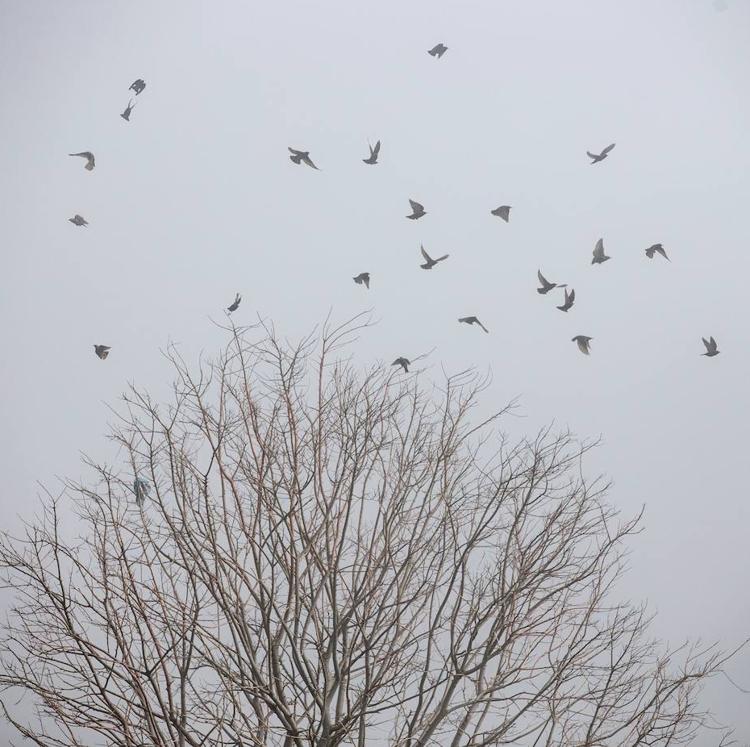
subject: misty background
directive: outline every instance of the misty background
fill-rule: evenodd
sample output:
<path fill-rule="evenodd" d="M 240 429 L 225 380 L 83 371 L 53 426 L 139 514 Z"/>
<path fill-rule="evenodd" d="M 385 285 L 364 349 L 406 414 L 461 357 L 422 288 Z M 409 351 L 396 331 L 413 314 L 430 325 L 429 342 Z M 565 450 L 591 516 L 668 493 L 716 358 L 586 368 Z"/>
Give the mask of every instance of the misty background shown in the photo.
<path fill-rule="evenodd" d="M 172 341 L 188 361 L 215 354 L 226 341 L 224 308 L 242 292 L 236 324 L 256 323 L 259 314 L 294 341 L 330 313 L 339 322 L 370 308 L 376 321 L 351 348 L 360 364 L 419 356 L 425 383 L 472 365 L 493 375 L 483 403 L 489 412 L 518 397 L 518 409 L 504 426 L 519 438 L 553 421 L 585 438 L 603 438 L 585 469 L 612 477 L 611 501 L 628 517 L 645 505 L 644 531 L 635 541 L 621 597 L 646 601 L 658 614 L 652 632 L 673 644 L 697 637 L 732 648 L 750 634 L 750 516 L 747 466 L 750 360 L 747 294 L 750 184 L 750 3 L 706 0 L 540 0 L 390 1 L 374 5 L 346 2 L 53 2 L 0 0 L 0 151 L 2 377 L 2 528 L 16 530 L 39 509 L 40 483 L 57 494 L 61 477 L 86 478 L 79 453 L 113 461 L 117 457 L 105 435 L 119 396 L 132 381 L 159 400 L 168 396 L 172 372 L 160 352 Z M 750 697 L 719 677 L 705 691 L 705 704 L 750 743 Z M 556 310 L 563 293 L 536 294 L 536 272 L 576 288 L 576 304 L 567 315 Z M 750 650 L 743 651 L 726 670 L 735 682 L 750 690 Z M 128 123 L 119 117 L 132 95 L 127 86 L 139 76 L 147 82 Z M 289 162 L 287 146 L 309 151 L 320 172 Z M 420 269 L 420 242 L 434 256 L 451 255 L 430 273 Z M 591 166 L 585 153 L 613 143 L 618 144 L 603 163 Z M 612 260 L 601 266 L 589 265 L 599 236 Z M 644 257 L 645 246 L 662 242 L 672 262 Z M 67 154 L 85 150 L 97 156 L 93 173 Z M 704 359 L 701 337 L 714 335 L 722 354 Z M 407 222 L 410 197 L 424 204 L 428 216 Z M 570 337 L 593 336 L 591 357 L 582 356 Z M 377 139 L 383 142 L 378 166 L 361 163 Z M 477 315 L 491 332 L 456 323 L 464 315 Z M 489 213 L 500 204 L 512 205 L 509 225 Z M 372 273 L 370 292 L 351 281 L 362 270 Z M 441 60 L 425 54 L 438 41 L 450 48 Z M 93 355 L 94 343 L 113 346 L 106 362 Z M 87 229 L 66 222 L 76 212 L 90 221 Z"/>

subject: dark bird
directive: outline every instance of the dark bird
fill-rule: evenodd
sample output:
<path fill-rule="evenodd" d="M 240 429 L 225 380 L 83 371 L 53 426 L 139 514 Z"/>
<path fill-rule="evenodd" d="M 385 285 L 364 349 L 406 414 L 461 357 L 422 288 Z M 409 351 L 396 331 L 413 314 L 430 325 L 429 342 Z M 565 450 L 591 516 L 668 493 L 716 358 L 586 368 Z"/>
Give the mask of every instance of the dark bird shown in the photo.
<path fill-rule="evenodd" d="M 412 214 L 405 216 L 408 218 L 414 220 L 418 219 L 424 216 L 426 212 L 421 204 L 409 198 L 409 202 L 412 209 Z"/>
<path fill-rule="evenodd" d="M 449 257 L 448 253 L 436 259 L 431 258 L 425 250 L 422 244 L 420 247 L 421 253 L 424 259 L 425 259 L 425 263 L 419 266 L 423 269 L 428 270 L 432 269 L 435 265 Z"/>
<path fill-rule="evenodd" d="M 708 357 L 713 357 L 719 354 L 720 351 L 718 350 L 716 340 L 711 336 L 708 341 L 703 337 L 702 340 L 707 352 L 701 354 Z"/>
<path fill-rule="evenodd" d="M 409 360 L 403 357 L 397 357 L 391 365 L 393 366 L 398 365 L 403 368 L 404 372 L 408 373 L 408 367 L 411 363 Z"/>
<path fill-rule="evenodd" d="M 480 327 L 487 333 L 488 331 L 476 316 L 468 316 L 457 319 L 461 323 L 465 323 L 471 325 L 476 324 Z"/>
<path fill-rule="evenodd" d="M 126 108 L 120 115 L 123 119 L 129 122 L 130 120 L 130 115 L 134 107 L 133 102 L 131 98 Z"/>
<path fill-rule="evenodd" d="M 358 284 L 364 284 L 367 289 L 369 289 L 370 279 L 370 272 L 363 272 L 353 278 L 354 282 Z"/>
<path fill-rule="evenodd" d="M 84 151 L 86 152 L 72 153 L 68 155 L 76 157 L 81 157 L 86 158 L 87 162 L 84 167 L 86 170 L 91 171 L 95 168 L 95 159 L 94 154 L 88 151 Z"/>
<path fill-rule="evenodd" d="M 432 49 L 428 50 L 428 54 L 434 57 L 441 58 L 448 49 L 444 44 L 438 42 Z"/>
<path fill-rule="evenodd" d="M 567 312 L 574 304 L 575 298 L 575 292 L 572 288 L 569 293 L 567 289 L 564 291 L 565 295 L 565 299 L 563 305 L 555 307 L 563 312 Z"/>
<path fill-rule="evenodd" d="M 84 227 L 88 225 L 88 221 L 79 214 L 76 214 L 72 217 L 67 220 L 77 226 L 84 226 Z"/>
<path fill-rule="evenodd" d="M 380 150 L 381 144 L 380 140 L 378 140 L 375 146 L 368 146 L 370 150 L 370 155 L 367 159 L 363 159 L 363 162 L 370 165 L 378 164 L 378 158 Z"/>
<path fill-rule="evenodd" d="M 593 251 L 593 258 L 590 264 L 599 264 L 605 262 L 611 258 L 604 253 L 603 239 L 600 238 L 597 242 Z"/>
<path fill-rule="evenodd" d="M 137 79 L 130 85 L 128 90 L 132 90 L 135 92 L 136 96 L 140 94 L 145 88 L 146 84 L 144 80 L 139 78 Z"/>
<path fill-rule="evenodd" d="M 579 335 L 571 339 L 576 342 L 579 349 L 583 354 L 588 355 L 590 354 L 589 342 L 594 338 L 583 335 Z"/>
<path fill-rule="evenodd" d="M 653 258 L 655 253 L 659 254 L 669 261 L 670 261 L 661 243 L 657 243 L 645 249 L 645 253 L 648 258 Z"/>
<path fill-rule="evenodd" d="M 102 345 L 98 345 L 94 345 L 95 350 L 95 354 L 102 360 L 106 359 L 108 355 L 111 348 L 110 346 Z"/>
<path fill-rule="evenodd" d="M 290 155 L 290 160 L 294 163 L 298 165 L 301 163 L 304 163 L 314 169 L 319 170 L 318 168 L 309 157 L 309 151 L 302 151 L 298 150 L 288 147 L 288 149 L 292 155 Z"/>
<path fill-rule="evenodd" d="M 134 480 L 133 489 L 135 496 L 135 501 L 138 506 L 142 506 L 147 498 L 150 496 L 151 487 L 150 482 L 139 476 Z"/>
<path fill-rule="evenodd" d="M 512 206 L 503 205 L 493 210 L 491 210 L 491 214 L 503 219 L 506 223 L 509 222 L 509 214 Z"/>
<path fill-rule="evenodd" d="M 236 293 L 235 298 L 231 305 L 227 307 L 227 311 L 231 313 L 232 312 L 236 311 L 240 304 L 241 300 L 241 295 L 238 293 Z"/>
<path fill-rule="evenodd" d="M 553 289 L 557 287 L 562 288 L 566 288 L 568 284 L 561 284 L 551 283 L 545 279 L 539 269 L 537 275 L 541 287 L 537 289 L 538 293 L 543 295 L 546 294 Z"/>
<path fill-rule="evenodd" d="M 601 151 L 598 155 L 587 151 L 587 155 L 592 159 L 591 163 L 594 164 L 599 162 L 605 159 L 608 155 L 611 150 L 615 147 L 615 143 L 612 143 Z"/>

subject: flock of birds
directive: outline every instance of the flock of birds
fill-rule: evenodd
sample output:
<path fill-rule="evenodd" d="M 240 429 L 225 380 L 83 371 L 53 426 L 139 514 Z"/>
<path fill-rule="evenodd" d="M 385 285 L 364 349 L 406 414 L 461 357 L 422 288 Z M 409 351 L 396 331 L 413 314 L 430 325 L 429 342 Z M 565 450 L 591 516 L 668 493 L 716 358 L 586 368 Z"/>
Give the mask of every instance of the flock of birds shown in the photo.
<path fill-rule="evenodd" d="M 568 290 L 567 284 L 549 282 L 539 269 L 537 275 L 540 286 L 536 291 L 543 296 L 556 288 L 564 291 L 564 302 L 555 308 L 567 313 L 573 306 L 576 298 L 574 289 Z M 309 151 L 288 147 L 290 160 L 297 165 L 304 164 L 313 169 L 320 170 L 311 158 Z M 450 256 L 446 254 L 433 259 L 421 244 L 420 252 L 424 260 L 420 267 L 425 270 L 431 270 Z M 599 238 L 594 248 L 591 264 L 602 264 L 612 258 L 605 253 L 603 238 Z M 405 217 L 411 220 L 421 219 L 428 213 L 422 204 L 409 198 L 411 212 Z M 613 142 L 598 153 L 586 151 L 592 165 L 603 162 L 615 147 Z M 590 355 L 591 336 L 577 335 L 571 339 L 583 354 Z M 369 145 L 369 156 L 361 160 L 368 165 L 377 165 L 382 143 L 378 140 L 374 146 Z M 713 336 L 701 339 L 706 350 L 702 355 L 713 358 L 720 352 Z M 646 258 L 653 259 L 656 254 L 670 261 L 662 243 L 656 243 L 645 249 Z M 68 154 L 86 159 L 84 167 L 88 172 L 95 168 L 95 155 L 89 151 Z M 470 325 L 476 325 L 486 333 L 490 332 L 476 315 L 458 317 L 458 322 Z M 510 219 L 511 205 L 502 205 L 489 212 L 507 223 Z M 371 278 L 369 272 L 361 272 L 353 278 L 355 283 L 369 289 Z M 427 53 L 437 59 L 441 58 L 449 48 L 442 43 L 438 43 Z M 137 97 L 146 87 L 145 80 L 138 78 L 128 87 Z M 95 354 L 102 360 L 106 359 L 111 349 L 108 345 L 94 344 Z M 69 221 L 78 227 L 87 227 L 88 221 L 82 216 L 76 213 Z M 129 123 L 134 105 L 132 97 L 120 116 Z M 408 373 L 410 360 L 400 355 L 391 365 L 400 366 Z M 236 293 L 234 300 L 226 310 L 231 313 L 237 310 L 242 300 L 241 294 Z M 143 489 L 136 489 L 137 496 Z"/>

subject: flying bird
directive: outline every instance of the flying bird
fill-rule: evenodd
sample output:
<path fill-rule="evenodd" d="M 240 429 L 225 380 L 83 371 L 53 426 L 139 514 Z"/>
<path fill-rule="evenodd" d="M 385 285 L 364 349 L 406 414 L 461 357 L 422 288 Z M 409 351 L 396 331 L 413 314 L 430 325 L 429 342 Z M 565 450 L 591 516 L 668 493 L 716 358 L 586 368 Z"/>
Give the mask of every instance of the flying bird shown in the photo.
<path fill-rule="evenodd" d="M 380 150 L 381 144 L 380 140 L 378 140 L 375 146 L 368 146 L 370 150 L 370 156 L 366 159 L 362 159 L 364 163 L 371 165 L 377 164 Z"/>
<path fill-rule="evenodd" d="M 298 165 L 301 163 L 304 163 L 314 169 L 319 170 L 318 168 L 309 157 L 309 151 L 302 151 L 298 150 L 288 147 L 288 149 L 292 155 L 290 155 L 290 160 L 294 163 Z"/>
<path fill-rule="evenodd" d="M 432 49 L 428 50 L 428 54 L 434 57 L 441 58 L 448 49 L 444 44 L 438 42 Z"/>
<path fill-rule="evenodd" d="M 612 258 L 604 253 L 604 248 L 603 239 L 600 238 L 597 242 L 593 251 L 593 258 L 590 264 L 599 264 L 604 262 Z"/>
<path fill-rule="evenodd" d="M 236 311 L 240 304 L 241 300 L 241 295 L 238 293 L 236 293 L 235 298 L 231 305 L 227 307 L 227 311 L 231 313 L 232 312 Z"/>
<path fill-rule="evenodd" d="M 77 157 L 81 157 L 86 158 L 87 162 L 84 167 L 86 170 L 91 171 L 95 168 L 95 159 L 94 154 L 88 151 L 83 151 L 85 152 L 73 153 L 68 154 L 71 156 Z"/>
<path fill-rule="evenodd" d="M 128 90 L 132 90 L 135 92 L 136 96 L 140 94 L 145 88 L 146 84 L 144 80 L 139 78 L 137 79 L 130 85 Z"/>
<path fill-rule="evenodd" d="M 491 210 L 491 214 L 503 219 L 506 223 L 509 222 L 509 214 L 512 206 L 503 205 L 493 210 Z"/>
<path fill-rule="evenodd" d="M 567 289 L 564 291 L 565 295 L 565 299 L 563 305 L 555 307 L 563 312 L 567 312 L 574 304 L 575 298 L 575 292 L 572 288 L 569 293 Z"/>
<path fill-rule="evenodd" d="M 601 151 L 599 155 L 587 151 L 587 155 L 592 159 L 591 163 L 594 164 L 599 162 L 605 159 L 608 155 L 611 150 L 615 147 L 615 143 L 612 143 Z"/>
<path fill-rule="evenodd" d="M 75 214 L 72 218 L 67 219 L 76 226 L 84 226 L 84 227 L 88 225 L 88 221 L 79 214 Z"/>
<path fill-rule="evenodd" d="M 358 284 L 364 284 L 367 289 L 369 289 L 370 277 L 370 272 L 362 272 L 353 278 L 354 282 Z"/>
<path fill-rule="evenodd" d="M 579 349 L 584 355 L 589 355 L 590 351 L 589 346 L 589 342 L 594 338 L 583 335 L 579 335 L 571 339 L 576 342 Z"/>
<path fill-rule="evenodd" d="M 94 346 L 95 350 L 95 354 L 102 360 L 106 359 L 112 347 L 104 345 L 99 345 L 95 344 Z"/>
<path fill-rule="evenodd" d="M 151 486 L 148 481 L 141 477 L 136 477 L 133 486 L 133 490 L 135 494 L 135 501 L 138 506 L 142 506 L 147 498 L 150 496 Z"/>
<path fill-rule="evenodd" d="M 538 293 L 543 295 L 547 293 L 551 290 L 557 287 L 562 288 L 566 288 L 568 284 L 561 284 L 551 283 L 545 279 L 539 269 L 537 275 L 541 287 L 537 289 Z"/>
<path fill-rule="evenodd" d="M 701 354 L 708 357 L 713 357 L 719 354 L 720 350 L 719 352 L 715 339 L 711 336 L 708 341 L 703 337 L 702 340 L 707 352 Z"/>
<path fill-rule="evenodd" d="M 461 323 L 465 323 L 471 325 L 476 324 L 480 327 L 487 333 L 489 332 L 488 330 L 480 321 L 476 316 L 468 316 L 457 319 Z"/>
<path fill-rule="evenodd" d="M 404 372 L 408 373 L 408 367 L 411 363 L 409 360 L 403 357 L 397 357 L 391 365 L 393 366 L 398 365 L 403 368 Z"/>
<path fill-rule="evenodd" d="M 422 244 L 420 247 L 421 253 L 424 259 L 425 259 L 425 263 L 419 266 L 423 269 L 428 270 L 432 269 L 435 265 L 449 257 L 448 253 L 436 259 L 431 258 L 425 250 Z"/>
<path fill-rule="evenodd" d="M 645 253 L 648 258 L 653 258 L 655 253 L 659 254 L 669 261 L 670 261 L 661 243 L 657 243 L 645 249 Z"/>
<path fill-rule="evenodd" d="M 134 107 L 133 102 L 131 98 L 126 108 L 120 115 L 125 121 L 130 121 L 130 115 Z"/>
<path fill-rule="evenodd" d="M 408 218 L 414 220 L 418 219 L 424 216 L 426 212 L 421 204 L 409 198 L 409 202 L 412 209 L 412 214 L 405 216 Z"/>

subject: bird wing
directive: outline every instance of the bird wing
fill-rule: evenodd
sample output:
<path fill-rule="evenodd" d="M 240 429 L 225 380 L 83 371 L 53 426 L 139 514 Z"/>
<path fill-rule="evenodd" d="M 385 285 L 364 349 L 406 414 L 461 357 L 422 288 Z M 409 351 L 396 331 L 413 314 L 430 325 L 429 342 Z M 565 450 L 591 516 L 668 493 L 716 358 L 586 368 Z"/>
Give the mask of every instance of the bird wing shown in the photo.
<path fill-rule="evenodd" d="M 425 250 L 423 246 L 421 244 L 420 249 L 421 253 L 425 260 L 429 263 L 433 262 L 432 258 L 431 258 Z"/>
<path fill-rule="evenodd" d="M 593 257 L 603 257 L 604 253 L 603 239 L 600 238 L 597 242 L 593 251 Z"/>
<path fill-rule="evenodd" d="M 597 159 L 598 157 L 599 156 L 588 151 L 586 152 L 587 156 L 588 156 L 593 159 Z"/>
<path fill-rule="evenodd" d="M 477 319 L 476 320 L 477 324 L 486 332 L 484 333 L 489 333 L 488 329 Z"/>
<path fill-rule="evenodd" d="M 377 158 L 378 157 L 381 145 L 381 141 L 379 139 L 374 147 L 375 148 L 371 148 L 371 157 Z"/>
<path fill-rule="evenodd" d="M 572 288 L 569 294 L 567 290 L 565 290 L 565 298 L 566 304 L 568 303 L 572 305 L 575 299 L 575 290 L 573 289 Z"/>
<path fill-rule="evenodd" d="M 537 274 L 539 282 L 542 286 L 546 287 L 551 284 L 544 278 L 539 269 Z"/>
<path fill-rule="evenodd" d="M 709 340 L 710 344 L 712 349 L 715 350 L 717 349 L 717 344 L 714 338 L 711 336 Z"/>
<path fill-rule="evenodd" d="M 318 168 L 310 158 L 309 155 L 302 155 L 302 160 L 309 166 L 317 170 L 319 170 Z"/>
<path fill-rule="evenodd" d="M 711 349 L 711 345 L 709 341 L 702 337 L 702 341 L 708 352 L 709 350 L 709 353 Z"/>
<path fill-rule="evenodd" d="M 423 211 L 423 205 L 409 198 L 409 202 L 414 212 L 419 212 Z"/>
<path fill-rule="evenodd" d="M 614 148 L 616 144 L 612 143 L 603 150 L 601 155 L 605 155 L 607 154 Z"/>
<path fill-rule="evenodd" d="M 458 321 L 461 323 L 470 323 L 471 317 L 461 317 L 463 318 L 458 318 Z"/>
<path fill-rule="evenodd" d="M 302 153 L 303 152 L 290 147 L 288 147 L 288 150 L 293 154 L 296 156 L 297 156 L 301 157 Z"/>
<path fill-rule="evenodd" d="M 439 262 L 444 260 L 448 258 L 449 257 L 449 253 L 435 259 L 435 262 Z"/>

